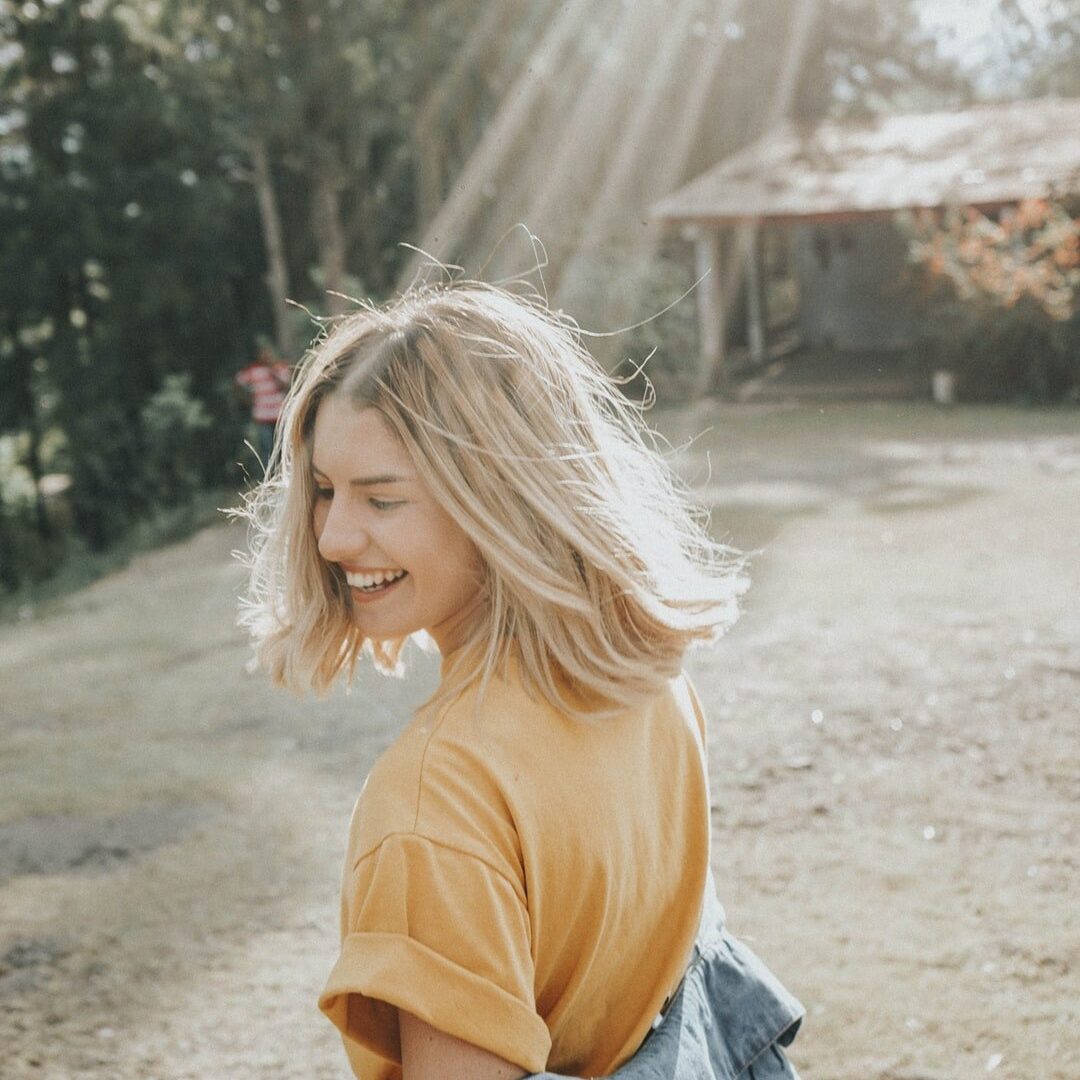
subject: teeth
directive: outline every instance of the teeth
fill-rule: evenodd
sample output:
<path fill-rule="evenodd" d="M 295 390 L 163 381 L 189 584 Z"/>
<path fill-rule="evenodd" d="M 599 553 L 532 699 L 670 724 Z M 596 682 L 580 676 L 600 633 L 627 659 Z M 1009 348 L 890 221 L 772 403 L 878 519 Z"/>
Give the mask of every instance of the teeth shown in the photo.
<path fill-rule="evenodd" d="M 350 586 L 369 589 L 379 585 L 397 580 L 404 575 L 404 570 L 387 572 L 377 572 L 373 574 L 346 573 L 346 580 Z"/>

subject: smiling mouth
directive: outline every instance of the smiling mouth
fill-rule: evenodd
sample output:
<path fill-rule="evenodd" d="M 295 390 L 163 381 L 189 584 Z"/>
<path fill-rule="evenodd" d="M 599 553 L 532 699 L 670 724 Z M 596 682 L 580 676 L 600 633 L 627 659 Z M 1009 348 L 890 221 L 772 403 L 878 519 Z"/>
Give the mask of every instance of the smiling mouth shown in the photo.
<path fill-rule="evenodd" d="M 401 572 L 398 576 L 378 583 L 367 586 L 357 585 L 350 585 L 351 589 L 366 596 L 374 595 L 388 591 L 408 576 L 407 572 Z"/>

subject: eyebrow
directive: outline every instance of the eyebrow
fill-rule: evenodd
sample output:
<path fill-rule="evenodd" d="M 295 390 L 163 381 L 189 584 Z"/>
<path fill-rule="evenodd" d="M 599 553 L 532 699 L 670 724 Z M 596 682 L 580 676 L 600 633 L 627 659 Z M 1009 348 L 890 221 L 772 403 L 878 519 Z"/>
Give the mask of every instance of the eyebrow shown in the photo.
<path fill-rule="evenodd" d="M 362 487 L 386 485 L 391 484 L 408 482 L 413 478 L 391 474 L 380 474 L 371 476 L 354 478 L 349 481 L 350 486 Z M 313 472 L 324 478 L 328 479 L 325 473 L 313 464 L 312 466 Z"/>

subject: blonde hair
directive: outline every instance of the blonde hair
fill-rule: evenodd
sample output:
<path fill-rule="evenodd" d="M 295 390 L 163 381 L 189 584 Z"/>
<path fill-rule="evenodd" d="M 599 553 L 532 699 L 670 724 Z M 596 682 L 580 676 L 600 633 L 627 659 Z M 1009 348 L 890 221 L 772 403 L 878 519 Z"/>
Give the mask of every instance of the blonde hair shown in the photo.
<path fill-rule="evenodd" d="M 564 712 L 604 716 L 647 699 L 679 672 L 688 645 L 714 639 L 736 617 L 736 597 L 745 584 L 735 552 L 709 537 L 707 513 L 693 506 L 681 481 L 668 469 L 640 412 L 583 347 L 573 323 L 535 301 L 483 283 L 418 287 L 382 307 L 366 306 L 342 318 L 305 356 L 286 400 L 270 470 L 239 512 L 249 522 L 249 581 L 240 619 L 254 637 L 257 661 L 279 685 L 324 696 L 342 674 L 351 682 L 358 658 L 366 652 L 384 674 L 402 674 L 405 639 L 366 639 L 353 616 L 349 590 L 340 569 L 320 558 L 313 530 L 312 430 L 319 405 L 331 391 L 379 412 L 402 441 L 424 484 L 476 546 L 482 558 L 482 613 L 431 703 L 450 698 L 479 676 L 480 694 L 500 665 L 515 654 L 526 690 Z"/>

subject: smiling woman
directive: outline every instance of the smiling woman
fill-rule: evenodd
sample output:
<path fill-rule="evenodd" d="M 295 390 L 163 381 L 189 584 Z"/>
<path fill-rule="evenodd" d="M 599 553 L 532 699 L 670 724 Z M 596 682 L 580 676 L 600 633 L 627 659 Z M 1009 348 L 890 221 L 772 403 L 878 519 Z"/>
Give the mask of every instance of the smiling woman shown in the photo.
<path fill-rule="evenodd" d="M 470 612 L 474 611 L 483 579 L 478 548 L 419 480 L 406 449 L 377 410 L 371 407 L 358 409 L 344 393 L 332 393 L 324 400 L 316 415 L 313 437 L 312 471 L 316 482 L 313 527 L 321 557 L 343 575 L 351 591 L 358 628 L 369 638 L 398 639 L 426 629 L 444 655 L 455 649 Z"/>
<path fill-rule="evenodd" d="M 255 530 L 245 622 L 255 634 L 258 657 L 278 684 L 324 692 L 367 654 L 383 672 L 404 672 L 403 648 L 416 635 L 442 654 L 439 689 L 403 727 L 364 783 L 350 827 L 342 896 L 341 949 L 318 1004 L 340 1031 L 353 1069 L 366 1080 L 510 1080 L 548 1069 L 568 1076 L 633 1075 L 638 1051 L 649 1038 L 640 1076 L 654 1075 L 658 1058 L 680 1067 L 662 1075 L 783 1080 L 795 1076 L 782 1051 L 801 1021 L 802 1008 L 723 927 L 709 877 L 709 803 L 704 712 L 681 666 L 690 644 L 712 640 L 732 620 L 742 581 L 737 558 L 710 539 L 705 522 L 647 438 L 639 413 L 581 346 L 571 326 L 539 304 L 481 284 L 413 290 L 390 305 L 349 315 L 308 354 L 294 382 L 269 475 L 247 506 Z"/>
<path fill-rule="evenodd" d="M 580 700 L 565 693 L 557 674 L 566 671 L 593 700 L 588 712 L 599 715 L 650 699 L 662 679 L 677 674 L 687 645 L 713 639 L 733 618 L 741 579 L 731 552 L 708 537 L 704 513 L 691 509 L 677 480 L 646 441 L 639 414 L 576 340 L 571 326 L 541 306 L 485 285 L 416 290 L 384 308 L 367 307 L 340 321 L 301 363 L 284 409 L 269 476 L 249 499 L 245 514 L 253 526 L 250 584 L 241 620 L 255 636 L 258 659 L 278 684 L 323 694 L 368 651 L 379 671 L 401 674 L 404 643 L 421 631 L 441 630 L 445 644 L 471 644 L 480 652 L 483 684 L 514 650 L 521 652 L 529 690 L 556 706 L 580 712 Z M 383 594 L 363 592 L 345 573 L 403 570 L 412 575 Z M 416 546 L 469 569 L 464 582 L 438 581 Z M 470 678 L 465 662 L 440 686 L 436 700 L 449 700 Z M 468 591 L 478 608 L 451 611 Z M 388 475 L 410 479 L 391 486 Z"/>

